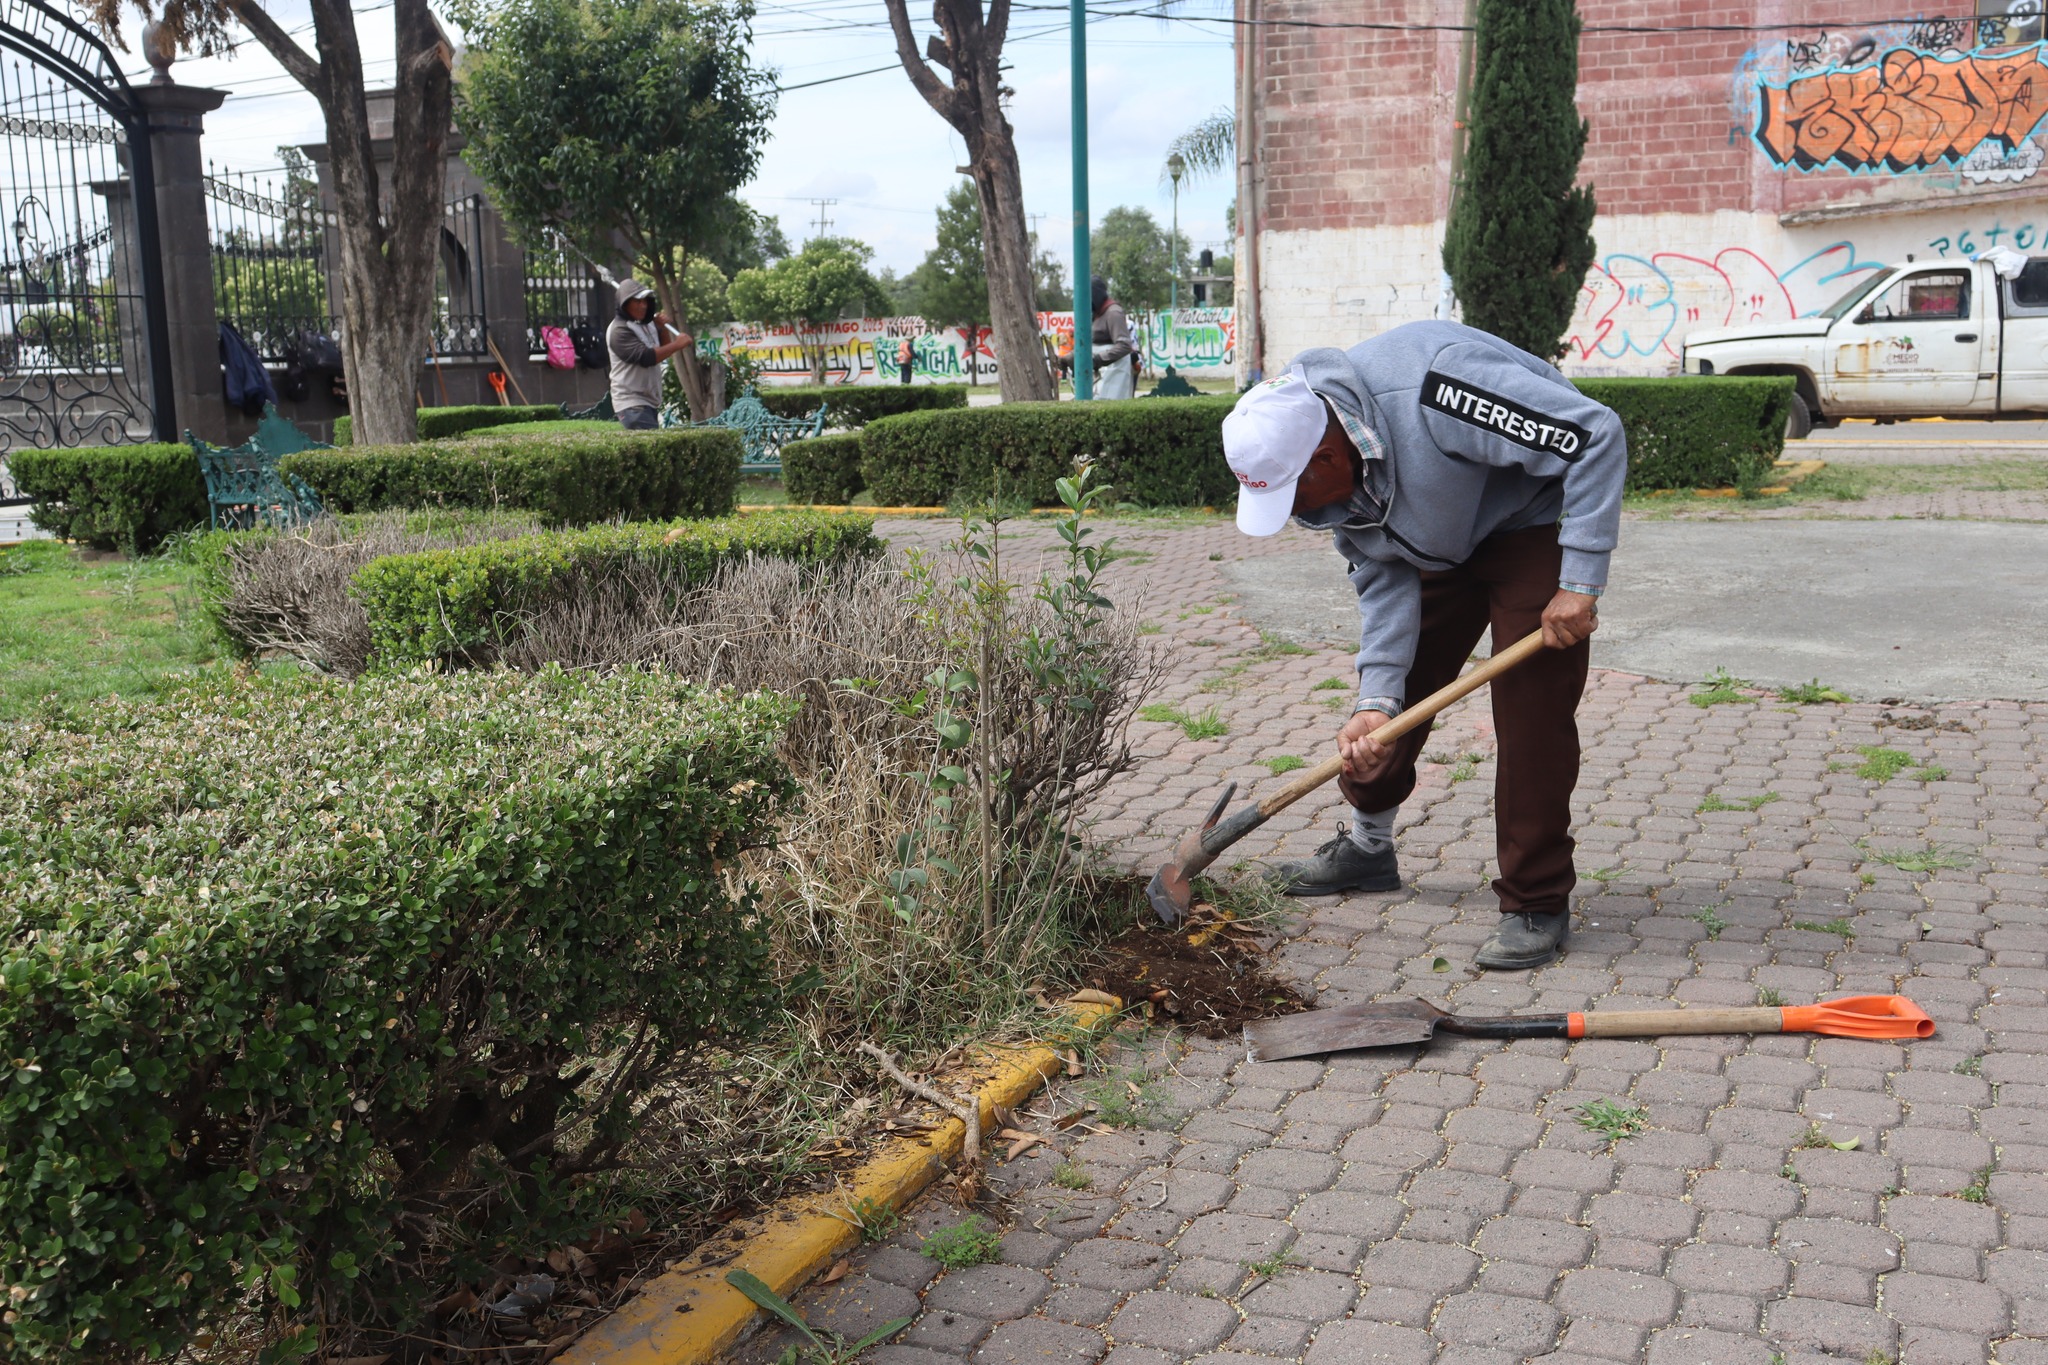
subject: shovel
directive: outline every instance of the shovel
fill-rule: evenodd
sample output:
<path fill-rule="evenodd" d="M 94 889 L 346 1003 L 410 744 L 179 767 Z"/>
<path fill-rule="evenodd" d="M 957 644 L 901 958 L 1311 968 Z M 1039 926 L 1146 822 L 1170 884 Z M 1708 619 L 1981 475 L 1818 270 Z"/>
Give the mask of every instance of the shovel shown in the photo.
<path fill-rule="evenodd" d="M 1272 816 L 1337 776 L 1343 765 L 1341 756 L 1334 756 L 1309 769 L 1280 790 L 1224 820 L 1222 816 L 1237 788 L 1234 781 L 1226 787 L 1202 823 L 1182 839 L 1171 858 L 1160 866 L 1146 889 L 1149 902 L 1164 924 L 1176 927 L 1192 906 L 1192 880 L 1231 845 L 1266 822 Z M 1543 649 L 1541 629 L 1528 635 L 1372 732 L 1383 742 L 1390 742 L 1428 721 L 1455 702 Z"/>
<path fill-rule="evenodd" d="M 1492 1039 L 1622 1037 L 1798 1032 L 1869 1039 L 1928 1038 L 1936 1031 L 1932 1018 L 1905 997 L 1870 995 L 1805 1006 L 1682 1009 L 1460 1018 L 1422 999 L 1329 1008 L 1247 1024 L 1245 1034 L 1250 1061 L 1261 1062 L 1361 1048 L 1424 1043 L 1441 1031 L 1461 1036 Z"/>

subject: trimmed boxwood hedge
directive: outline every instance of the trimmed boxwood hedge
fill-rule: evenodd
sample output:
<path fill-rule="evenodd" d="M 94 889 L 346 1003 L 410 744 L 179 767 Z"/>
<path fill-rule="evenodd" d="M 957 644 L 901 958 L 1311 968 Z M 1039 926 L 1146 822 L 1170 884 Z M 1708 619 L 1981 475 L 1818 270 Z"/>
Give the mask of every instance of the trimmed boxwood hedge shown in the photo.
<path fill-rule="evenodd" d="M 49 450 L 17 449 L 7 453 L 8 465 L 21 492 L 38 500 L 32 514 L 37 525 L 59 537 L 85 542 L 97 548 L 139 553 L 150 551 L 168 536 L 208 524 L 208 506 L 204 482 L 194 450 L 184 444 L 146 444 Z"/>
<path fill-rule="evenodd" d="M 780 450 L 785 491 L 792 502 L 844 505 L 865 488 L 861 467 L 861 436 L 857 433 L 840 433 L 787 443 Z"/>
<path fill-rule="evenodd" d="M 1073 473 L 1077 457 L 1094 463 L 1097 481 L 1114 486 L 1118 500 L 1148 506 L 1216 506 L 1234 497 L 1237 484 L 1222 456 L 1221 424 L 1236 400 L 1231 396 L 1096 403 L 1013 403 L 992 407 L 904 414 L 872 422 L 861 433 L 863 478 L 880 506 L 935 505 L 992 494 L 1000 470 L 1002 494 L 1041 505 L 1057 504 L 1056 480 Z"/>
<path fill-rule="evenodd" d="M 1630 491 L 1734 487 L 1751 490 L 1767 481 L 1772 466 L 1782 453 L 1785 426 L 1796 384 L 1792 377 L 1684 377 L 1575 380 L 1582 393 L 1614 410 L 1625 425 L 1629 455 L 1627 487 Z"/>
<path fill-rule="evenodd" d="M 780 1007 L 754 903 L 732 880 L 738 852 L 773 835 L 793 789 L 774 747 L 791 709 L 781 698 L 707 693 L 658 672 L 549 672 L 385 675 L 344 683 L 302 674 L 214 681 L 152 702 L 109 701 L 84 712 L 0 728 L 0 1056 L 10 1060 L 0 1100 L 0 1270 L 10 1290 L 0 1357 L 37 1362 L 161 1358 L 253 1307 L 278 1331 L 277 1359 L 312 1355 L 319 1313 L 402 1332 L 426 1314 L 446 1268 L 585 1236 L 613 1186 L 603 1173 L 646 1097 L 674 1084 L 704 1040 L 744 1037 Z"/>
<path fill-rule="evenodd" d="M 827 404 L 827 428 L 857 428 L 881 417 L 908 412 L 967 408 L 968 387 L 964 385 L 886 385 L 758 387 L 755 394 L 773 415 L 787 417 L 808 417 L 822 403 Z"/>
<path fill-rule="evenodd" d="M 564 415 L 559 403 L 525 406 L 463 405 L 417 409 L 418 440 L 445 439 L 474 430 L 519 423 L 560 419 Z M 352 417 L 342 416 L 335 420 L 333 443 L 337 445 L 352 444 Z"/>
<path fill-rule="evenodd" d="M 488 663 L 521 612 L 543 601 L 571 576 L 600 577 L 629 562 L 651 563 L 676 573 L 678 584 L 704 581 L 722 562 L 753 556 L 777 557 L 820 566 L 881 552 L 870 517 L 791 510 L 680 524 L 604 526 L 379 558 L 357 571 L 352 588 L 367 613 L 377 664 L 388 666 L 419 662 Z"/>
<path fill-rule="evenodd" d="M 405 445 L 307 450 L 284 458 L 280 466 L 313 487 L 329 510 L 342 513 L 418 507 L 502 507 L 526 510 L 560 524 L 580 525 L 617 518 L 645 520 L 725 515 L 733 509 L 743 445 L 739 433 L 720 429 L 626 432 L 615 428 L 529 434 L 515 430 Z"/>

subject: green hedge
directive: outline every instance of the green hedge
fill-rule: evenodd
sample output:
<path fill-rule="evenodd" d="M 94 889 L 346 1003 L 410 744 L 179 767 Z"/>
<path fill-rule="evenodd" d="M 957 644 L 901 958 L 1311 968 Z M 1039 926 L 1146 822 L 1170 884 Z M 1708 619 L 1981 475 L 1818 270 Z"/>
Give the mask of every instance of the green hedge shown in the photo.
<path fill-rule="evenodd" d="M 599 577 L 629 562 L 650 563 L 675 572 L 682 583 L 704 581 L 722 562 L 758 555 L 822 565 L 881 552 L 871 518 L 791 511 L 678 524 L 605 526 L 380 558 L 357 570 L 352 587 L 367 613 L 377 663 L 387 665 L 433 660 L 451 663 L 487 663 L 522 612 L 542 602 L 571 576 Z"/>
<path fill-rule="evenodd" d="M 827 405 L 827 426 L 859 428 L 878 418 L 908 412 L 967 408 L 968 388 L 964 385 L 883 385 L 758 387 L 756 394 L 773 415 L 788 417 L 808 417 L 822 403 Z"/>
<path fill-rule="evenodd" d="M 204 482 L 194 450 L 183 444 L 138 445 L 54 450 L 18 449 L 8 452 L 7 463 L 22 494 L 38 499 L 32 514 L 37 525 L 59 537 L 86 542 L 98 548 L 140 553 L 153 549 L 168 536 L 208 524 L 208 506 Z"/>
<path fill-rule="evenodd" d="M 857 433 L 840 433 L 785 444 L 781 451 L 782 469 L 785 488 L 791 502 L 844 505 L 865 488 L 861 469 L 862 452 L 861 438 Z"/>
<path fill-rule="evenodd" d="M 790 709 L 781 699 L 708 694 L 656 673 L 550 672 L 228 680 L 148 703 L 110 702 L 69 719 L 23 723 L 0 732 L 0 1105 L 0 1272 L 10 1289 L 0 1359 L 58 1361 L 167 1357 L 208 1326 L 229 1327 L 252 1289 L 284 1359 L 315 1347 L 313 1312 L 402 1332 L 466 1268 L 585 1236 L 612 1184 L 602 1173 L 648 1095 L 675 1084 L 700 1041 L 747 1034 L 778 1006 L 753 901 L 728 891 L 738 850 L 771 836 L 793 786 L 773 749 Z"/>
<path fill-rule="evenodd" d="M 1095 463 L 1097 481 L 1115 486 L 1117 500 L 1148 506 L 1219 506 L 1233 499 L 1237 485 L 1221 453 L 1221 424 L 1236 399 L 1226 396 L 1108 403 L 1015 403 L 963 410 L 905 414 L 876 421 L 862 430 L 862 476 L 880 506 L 940 505 L 959 497 L 988 497 L 1001 471 L 1001 493 L 1040 505 L 1056 504 L 1055 479 L 1072 474 L 1077 456 Z"/>
<path fill-rule="evenodd" d="M 484 405 L 480 404 L 417 409 L 418 440 L 446 439 L 474 430 L 519 423 L 557 420 L 564 414 L 559 404 L 520 406 Z M 352 444 L 352 417 L 342 416 L 335 420 L 334 445 Z"/>
<path fill-rule="evenodd" d="M 1751 490 L 1767 481 L 1772 465 L 1780 456 L 1795 383 L 1791 377 L 1684 377 L 1662 378 L 1580 379 L 1575 385 L 1589 397 L 1613 409 L 1624 423 L 1629 453 L 1628 490 L 1736 487 Z"/>
<path fill-rule="evenodd" d="M 632 433 L 613 428 L 528 435 L 515 431 L 404 445 L 307 450 L 284 458 L 280 467 L 312 485 L 328 509 L 342 513 L 418 507 L 505 507 L 527 510 L 557 523 L 579 525 L 611 519 L 650 520 L 724 515 L 733 509 L 743 445 L 737 431 L 680 429 Z"/>

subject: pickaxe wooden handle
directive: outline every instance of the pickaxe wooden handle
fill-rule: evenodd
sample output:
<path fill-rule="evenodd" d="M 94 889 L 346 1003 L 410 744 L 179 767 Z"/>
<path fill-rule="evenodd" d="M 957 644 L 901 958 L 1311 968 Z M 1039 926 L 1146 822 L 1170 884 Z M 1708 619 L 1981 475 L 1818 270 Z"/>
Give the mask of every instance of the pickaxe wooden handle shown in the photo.
<path fill-rule="evenodd" d="M 1283 787 L 1226 819 L 1221 817 L 1235 791 L 1235 783 L 1228 786 L 1203 823 L 1182 840 L 1173 857 L 1160 866 L 1148 887 L 1148 899 L 1166 924 L 1177 924 L 1192 904 L 1191 879 L 1207 868 L 1221 852 L 1283 810 L 1341 773 L 1343 758 L 1337 754 L 1307 770 Z M 1428 721 L 1455 702 L 1525 661 L 1544 647 L 1539 628 L 1372 732 L 1382 742 L 1394 740 Z"/>

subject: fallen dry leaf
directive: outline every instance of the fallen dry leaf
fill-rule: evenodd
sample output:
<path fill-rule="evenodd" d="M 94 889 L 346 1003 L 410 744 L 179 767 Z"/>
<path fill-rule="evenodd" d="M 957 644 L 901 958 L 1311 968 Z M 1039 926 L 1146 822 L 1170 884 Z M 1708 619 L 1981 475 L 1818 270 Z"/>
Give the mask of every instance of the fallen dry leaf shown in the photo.
<path fill-rule="evenodd" d="M 843 1278 L 849 1273 L 851 1267 L 850 1258 L 842 1257 L 836 1261 L 820 1279 L 820 1283 L 829 1285 Z"/>
<path fill-rule="evenodd" d="M 1054 1126 L 1061 1131 L 1069 1129 L 1091 1114 L 1095 1112 L 1093 1106 L 1084 1106 L 1054 1120 Z"/>
<path fill-rule="evenodd" d="M 1068 1004 L 1090 1004 L 1108 1006 L 1113 1008 L 1122 1004 L 1117 997 L 1095 989 L 1082 989 L 1071 994 L 1067 999 Z"/>
<path fill-rule="evenodd" d="M 1085 1068 L 1076 1051 L 1070 1050 L 1061 1056 L 1066 1065 L 1066 1075 L 1071 1078 L 1077 1078 L 1085 1075 Z"/>
<path fill-rule="evenodd" d="M 1031 1134 L 1018 1137 L 1006 1150 L 1005 1162 L 1013 1161 L 1030 1149 L 1043 1144 L 1046 1140 L 1042 1135 Z"/>

